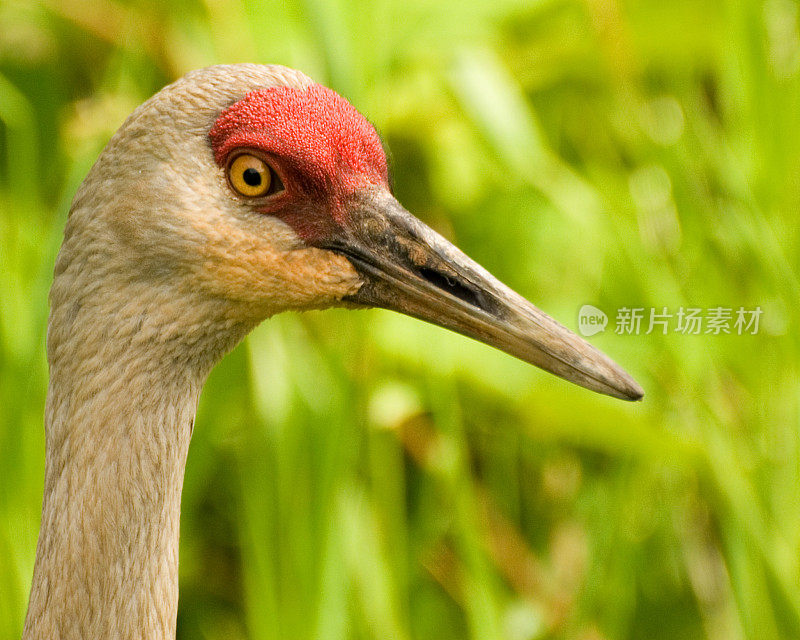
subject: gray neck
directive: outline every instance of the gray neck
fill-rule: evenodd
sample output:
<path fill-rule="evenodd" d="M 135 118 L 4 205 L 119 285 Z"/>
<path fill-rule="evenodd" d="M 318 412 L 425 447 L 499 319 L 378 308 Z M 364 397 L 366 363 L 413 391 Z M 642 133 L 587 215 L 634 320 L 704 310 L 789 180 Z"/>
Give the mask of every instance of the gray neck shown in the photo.
<path fill-rule="evenodd" d="M 82 335 L 77 328 L 69 341 L 50 340 L 51 377 L 45 419 L 47 453 L 42 517 L 31 596 L 22 640 L 174 639 L 178 596 L 178 549 L 180 502 L 184 471 L 197 401 L 206 374 L 190 374 L 176 363 L 169 348 L 160 348 L 157 339 L 143 340 L 141 348 L 130 338 L 118 343 L 104 335 Z"/>

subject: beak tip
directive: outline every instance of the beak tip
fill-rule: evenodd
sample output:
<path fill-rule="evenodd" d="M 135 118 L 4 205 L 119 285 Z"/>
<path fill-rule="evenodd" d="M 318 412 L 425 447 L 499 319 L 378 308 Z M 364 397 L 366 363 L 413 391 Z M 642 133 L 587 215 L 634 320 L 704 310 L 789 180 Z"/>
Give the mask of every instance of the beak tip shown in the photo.
<path fill-rule="evenodd" d="M 623 379 L 617 387 L 619 393 L 618 397 L 624 400 L 635 402 L 643 399 L 645 393 L 642 387 L 629 375 L 625 374 Z"/>
<path fill-rule="evenodd" d="M 633 386 L 627 390 L 627 399 L 631 401 L 642 401 L 644 397 L 644 391 L 641 386 L 634 382 Z"/>

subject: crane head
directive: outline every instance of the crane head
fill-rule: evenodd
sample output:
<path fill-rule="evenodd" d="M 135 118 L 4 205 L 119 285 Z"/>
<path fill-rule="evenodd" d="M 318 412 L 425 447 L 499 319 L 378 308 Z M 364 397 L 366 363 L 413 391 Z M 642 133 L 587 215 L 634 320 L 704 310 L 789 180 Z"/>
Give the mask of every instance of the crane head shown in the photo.
<path fill-rule="evenodd" d="M 610 359 L 507 287 L 457 248 L 406 211 L 391 193 L 385 152 L 373 126 L 344 98 L 295 71 L 280 67 L 234 65 L 208 68 L 188 75 L 150 99 L 130 117 L 106 148 L 76 197 L 71 218 L 85 218 L 103 200 L 106 213 L 101 233 L 117 247 L 113 257 L 148 281 L 168 282 L 175 295 L 189 295 L 214 301 L 214 313 L 233 322 L 244 319 L 252 325 L 279 311 L 337 306 L 380 307 L 406 314 L 467 335 L 587 388 L 622 399 L 637 400 L 644 394 L 638 384 Z"/>

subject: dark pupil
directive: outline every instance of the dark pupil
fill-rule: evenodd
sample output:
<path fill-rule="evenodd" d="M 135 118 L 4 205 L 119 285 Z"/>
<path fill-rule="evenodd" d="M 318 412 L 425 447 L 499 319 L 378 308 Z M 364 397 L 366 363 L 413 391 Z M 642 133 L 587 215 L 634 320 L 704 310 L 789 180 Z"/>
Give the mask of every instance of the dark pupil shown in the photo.
<path fill-rule="evenodd" d="M 256 169 L 252 168 L 247 168 L 243 173 L 243 179 L 246 184 L 253 187 L 259 186 L 262 182 L 262 178 L 260 173 Z"/>

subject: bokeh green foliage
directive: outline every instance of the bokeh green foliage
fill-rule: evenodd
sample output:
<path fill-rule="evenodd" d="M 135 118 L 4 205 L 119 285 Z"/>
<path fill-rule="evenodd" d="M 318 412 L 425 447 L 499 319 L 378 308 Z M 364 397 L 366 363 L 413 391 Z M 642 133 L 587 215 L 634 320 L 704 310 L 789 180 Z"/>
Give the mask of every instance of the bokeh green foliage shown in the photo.
<path fill-rule="evenodd" d="M 613 315 L 619 307 L 763 307 L 758 336 L 617 335 L 610 329 L 592 339 L 639 378 L 648 396 L 635 406 L 589 393 L 466 339 L 390 313 L 337 311 L 280 316 L 265 323 L 215 370 L 203 394 L 187 469 L 182 524 L 179 638 L 619 639 L 700 638 L 716 640 L 800 638 L 800 441 L 797 319 L 800 189 L 800 42 L 796 1 L 499 0 L 494 2 L 366 0 L 125 2 L 0 0 L 0 638 L 19 637 L 31 577 L 43 479 L 43 408 L 47 379 L 44 351 L 48 286 L 71 196 L 114 129 L 137 104 L 186 71 L 212 63 L 248 61 L 294 65 L 344 94 L 375 123 L 391 149 L 396 193 L 404 204 L 521 293 L 574 329 L 581 304 L 593 304 Z"/>

